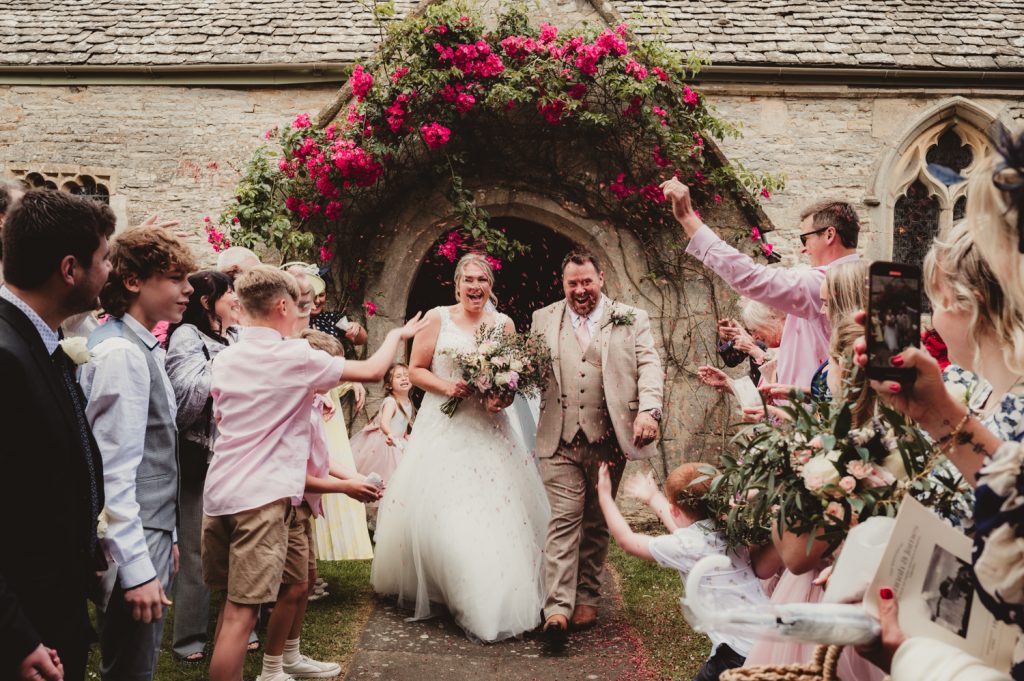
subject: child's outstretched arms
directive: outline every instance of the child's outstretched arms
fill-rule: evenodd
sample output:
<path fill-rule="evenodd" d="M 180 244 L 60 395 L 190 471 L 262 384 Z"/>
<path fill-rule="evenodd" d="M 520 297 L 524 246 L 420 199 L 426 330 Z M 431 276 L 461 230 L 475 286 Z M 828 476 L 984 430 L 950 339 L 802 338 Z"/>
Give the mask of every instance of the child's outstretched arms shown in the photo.
<path fill-rule="evenodd" d="M 346 361 L 343 373 L 344 380 L 360 382 L 373 382 L 381 380 L 389 367 L 393 364 L 400 341 L 410 339 L 429 324 L 421 318 L 422 313 L 418 313 L 402 327 L 390 330 L 382 344 L 371 357 L 365 360 L 352 360 Z"/>
<path fill-rule="evenodd" d="M 680 527 L 673 517 L 671 511 L 671 504 L 658 488 L 657 484 L 654 480 L 652 471 L 645 475 L 635 474 L 623 483 L 623 492 L 637 499 L 649 507 L 657 516 L 669 532 L 675 532 Z"/>
<path fill-rule="evenodd" d="M 627 553 L 646 560 L 654 560 L 649 548 L 650 537 L 633 532 L 617 507 L 612 496 L 612 486 L 607 464 L 603 462 L 600 467 L 597 490 L 600 506 L 610 532 L 621 548 Z"/>

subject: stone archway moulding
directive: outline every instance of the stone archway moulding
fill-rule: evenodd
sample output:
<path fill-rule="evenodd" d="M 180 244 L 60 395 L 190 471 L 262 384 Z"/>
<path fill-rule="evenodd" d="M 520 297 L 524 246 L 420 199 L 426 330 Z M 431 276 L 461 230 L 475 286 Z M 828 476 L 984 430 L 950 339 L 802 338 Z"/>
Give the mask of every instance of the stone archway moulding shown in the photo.
<path fill-rule="evenodd" d="M 401 225 L 384 245 L 381 260 L 387 265 L 367 284 L 367 290 L 377 294 L 378 316 L 368 321 L 371 338 L 382 335 L 405 314 L 408 297 L 419 270 L 419 265 L 440 236 L 451 229 L 450 205 L 443 197 L 435 196 L 433 200 L 419 202 L 405 210 L 397 222 Z M 621 241 L 630 237 L 599 222 L 578 216 L 550 198 L 530 192 L 500 188 L 477 191 L 477 204 L 491 215 L 492 219 L 511 217 L 527 220 L 544 226 L 591 250 L 606 266 L 606 289 L 611 296 L 620 296 L 627 292 L 624 287 L 626 262 L 622 254 Z M 388 267 L 392 263 L 409 263 L 408 267 Z M 433 210 L 423 210 L 424 206 L 434 207 Z"/>
<path fill-rule="evenodd" d="M 877 162 L 863 201 L 868 208 L 869 221 L 876 227 L 881 238 L 868 246 L 867 258 L 887 259 L 892 256 L 894 220 L 893 212 L 897 200 L 911 183 L 920 179 L 934 195 L 939 196 L 942 209 L 940 225 L 951 225 L 953 207 L 956 201 L 966 190 L 965 184 L 949 188 L 937 182 L 927 173 L 923 172 L 926 152 L 946 130 L 954 129 L 965 145 L 971 146 L 974 158 L 971 165 L 963 171 L 966 175 L 992 149 L 985 132 L 998 116 L 964 97 L 957 96 L 936 104 L 920 114 L 901 137 L 893 142 Z"/>

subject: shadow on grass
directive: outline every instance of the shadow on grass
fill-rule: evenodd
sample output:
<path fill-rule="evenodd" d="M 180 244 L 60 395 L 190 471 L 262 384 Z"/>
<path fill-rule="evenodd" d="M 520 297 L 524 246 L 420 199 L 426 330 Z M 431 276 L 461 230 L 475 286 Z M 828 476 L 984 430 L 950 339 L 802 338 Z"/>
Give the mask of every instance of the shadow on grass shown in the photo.
<path fill-rule="evenodd" d="M 373 592 L 369 582 L 371 560 L 357 561 L 318 562 L 319 576 L 327 580 L 330 595 L 309 605 L 302 633 L 302 651 L 316 659 L 338 662 L 344 675 L 363 627 L 370 614 L 373 604 Z M 162 648 L 155 677 L 156 681 L 200 681 L 208 677 L 208 659 L 201 663 L 185 663 L 178 660 L 171 651 L 171 636 L 174 612 L 172 607 L 165 625 Z M 263 650 L 247 655 L 244 679 L 253 679 L 260 673 Z M 94 645 L 90 659 L 88 679 L 99 679 L 99 647 Z M 212 637 L 221 598 L 214 596 L 209 632 Z M 206 652 L 208 657 L 212 647 L 212 641 Z"/>
<path fill-rule="evenodd" d="M 689 680 L 693 678 L 710 653 L 710 642 L 707 637 L 691 629 L 684 619 L 679 605 L 682 589 L 679 573 L 626 554 L 612 541 L 608 558 L 619 577 L 619 586 L 622 596 L 626 617 L 643 644 L 649 666 L 663 679 Z"/>

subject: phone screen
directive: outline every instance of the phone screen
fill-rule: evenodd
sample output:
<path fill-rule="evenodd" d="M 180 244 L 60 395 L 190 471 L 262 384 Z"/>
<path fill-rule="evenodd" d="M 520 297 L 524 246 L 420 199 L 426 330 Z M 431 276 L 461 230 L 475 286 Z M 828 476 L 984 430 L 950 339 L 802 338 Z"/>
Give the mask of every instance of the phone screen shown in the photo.
<path fill-rule="evenodd" d="M 920 324 L 921 298 L 919 269 L 895 265 L 890 268 L 885 267 L 886 263 L 876 263 L 872 268 L 869 280 L 869 296 L 868 342 L 869 367 L 892 370 L 891 358 L 907 348 L 920 345 Z"/>

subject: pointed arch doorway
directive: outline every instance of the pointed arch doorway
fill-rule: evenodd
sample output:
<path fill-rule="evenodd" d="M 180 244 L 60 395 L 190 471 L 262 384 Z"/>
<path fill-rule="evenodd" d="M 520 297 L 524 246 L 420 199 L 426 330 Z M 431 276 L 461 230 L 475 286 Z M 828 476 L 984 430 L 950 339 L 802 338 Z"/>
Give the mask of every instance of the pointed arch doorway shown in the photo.
<path fill-rule="evenodd" d="M 495 292 L 500 310 L 512 318 L 518 330 L 528 329 L 534 311 L 563 297 L 561 281 L 561 263 L 566 253 L 580 246 L 564 235 L 542 224 L 521 218 L 503 217 L 493 219 L 494 223 L 507 230 L 509 237 L 529 245 L 529 252 L 510 261 L 505 261 L 496 275 Z M 437 252 L 446 235 L 442 235 L 429 250 L 420 265 L 410 290 L 406 310 L 408 316 L 437 306 L 454 304 L 454 264 Z"/>

